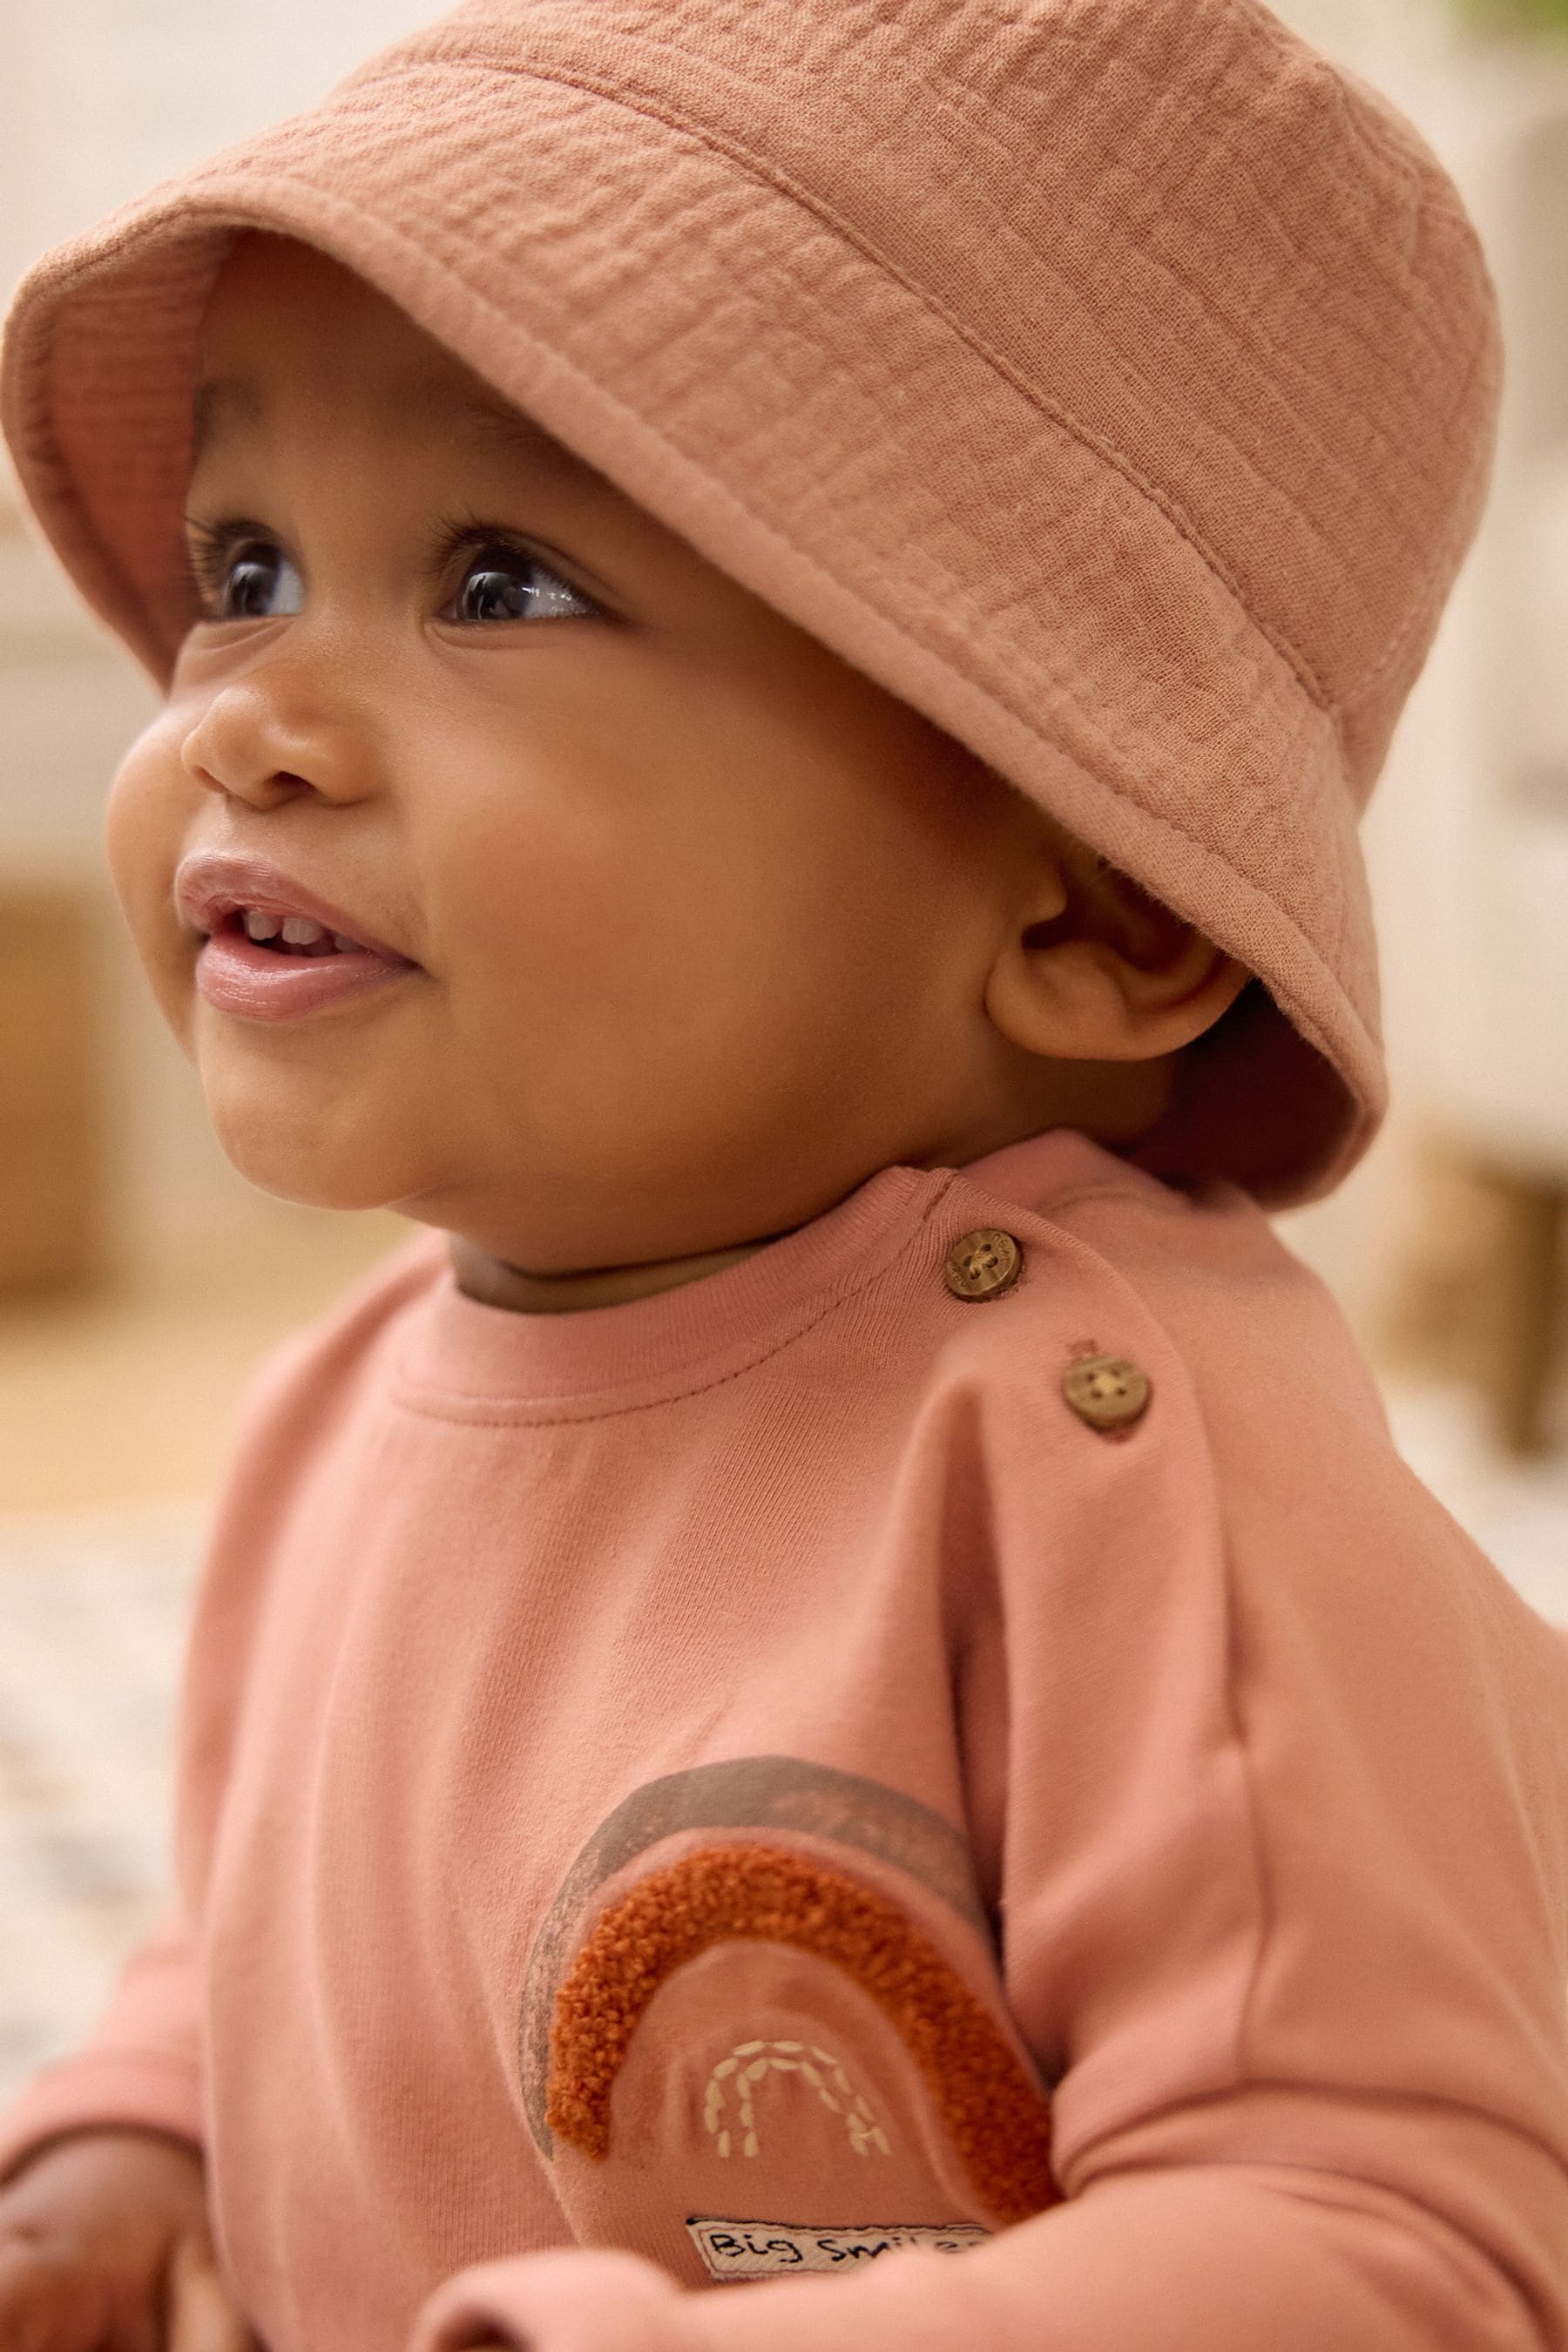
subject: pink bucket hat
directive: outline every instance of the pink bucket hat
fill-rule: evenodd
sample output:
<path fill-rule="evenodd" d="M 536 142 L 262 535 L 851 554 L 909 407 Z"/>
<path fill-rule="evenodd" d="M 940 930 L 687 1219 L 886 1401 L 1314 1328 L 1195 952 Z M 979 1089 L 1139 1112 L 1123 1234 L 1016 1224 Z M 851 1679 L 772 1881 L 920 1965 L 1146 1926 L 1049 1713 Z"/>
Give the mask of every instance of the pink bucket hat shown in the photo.
<path fill-rule="evenodd" d="M 1430 146 L 1383 95 L 1296 37 L 1257 0 L 476 0 L 363 67 L 322 103 L 156 191 L 37 263 L 19 289 L 4 346 L 3 423 L 26 498 L 87 599 L 163 682 L 188 617 L 181 539 L 198 320 L 226 243 L 246 226 L 297 236 L 362 274 L 505 395 L 732 576 L 945 730 L 1258 976 L 1226 1021 L 1188 1054 L 1165 1172 L 1232 1177 L 1279 1205 L 1328 1190 L 1369 1143 L 1384 1105 L 1374 943 L 1356 824 L 1480 516 L 1489 481 L 1502 368 L 1496 297 L 1474 226 Z"/>

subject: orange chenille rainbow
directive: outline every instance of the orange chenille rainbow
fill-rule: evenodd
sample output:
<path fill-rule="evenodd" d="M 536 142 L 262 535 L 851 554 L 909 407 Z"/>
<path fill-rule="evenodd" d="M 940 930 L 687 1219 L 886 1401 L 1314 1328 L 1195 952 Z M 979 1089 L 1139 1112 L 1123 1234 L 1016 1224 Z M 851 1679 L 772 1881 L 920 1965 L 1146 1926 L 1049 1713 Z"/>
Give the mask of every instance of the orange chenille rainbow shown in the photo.
<path fill-rule="evenodd" d="M 637 2026 L 658 1989 L 675 1970 L 720 1942 L 737 1938 L 778 1943 L 812 1952 L 849 1975 L 888 2016 L 910 2054 L 978 2200 L 1002 2223 L 1019 2221 L 1058 2200 L 1049 2164 L 1049 2109 L 992 2018 L 958 1974 L 894 1904 L 851 1878 L 787 1851 L 748 1843 L 700 1853 L 648 1875 L 605 1911 L 556 1995 L 547 2117 L 552 2130 L 598 2161 L 610 2154 L 610 2095 Z"/>

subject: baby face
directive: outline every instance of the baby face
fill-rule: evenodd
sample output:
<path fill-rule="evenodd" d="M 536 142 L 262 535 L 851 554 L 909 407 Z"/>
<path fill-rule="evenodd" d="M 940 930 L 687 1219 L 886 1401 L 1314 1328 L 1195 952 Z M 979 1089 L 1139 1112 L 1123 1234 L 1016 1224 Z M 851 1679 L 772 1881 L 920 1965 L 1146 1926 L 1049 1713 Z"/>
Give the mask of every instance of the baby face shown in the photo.
<path fill-rule="evenodd" d="M 981 1002 L 999 933 L 994 888 L 1024 803 L 964 749 L 763 603 L 494 393 L 362 280 L 289 239 L 245 237 L 219 278 L 202 335 L 198 451 L 188 497 L 195 612 L 165 707 L 125 760 L 110 803 L 108 845 L 114 880 L 162 1009 L 197 1067 L 221 1141 L 244 1174 L 276 1194 L 330 1206 L 391 1205 L 542 1275 L 669 1258 L 787 1230 L 895 1160 L 934 1165 L 987 1148 L 1001 1041 Z M 278 923 L 291 901 L 383 957 L 244 935 Z M 237 909 L 203 902 L 203 884 L 226 876 Z"/>

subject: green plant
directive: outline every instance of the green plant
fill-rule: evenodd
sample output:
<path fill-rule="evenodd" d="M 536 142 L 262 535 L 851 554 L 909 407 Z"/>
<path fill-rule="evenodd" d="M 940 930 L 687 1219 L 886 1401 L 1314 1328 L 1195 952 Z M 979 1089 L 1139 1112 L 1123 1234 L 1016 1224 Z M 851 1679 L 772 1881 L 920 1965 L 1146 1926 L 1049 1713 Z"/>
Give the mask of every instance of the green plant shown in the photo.
<path fill-rule="evenodd" d="M 1453 0 L 1459 17 L 1479 32 L 1503 35 L 1552 34 L 1568 35 L 1568 0 Z"/>

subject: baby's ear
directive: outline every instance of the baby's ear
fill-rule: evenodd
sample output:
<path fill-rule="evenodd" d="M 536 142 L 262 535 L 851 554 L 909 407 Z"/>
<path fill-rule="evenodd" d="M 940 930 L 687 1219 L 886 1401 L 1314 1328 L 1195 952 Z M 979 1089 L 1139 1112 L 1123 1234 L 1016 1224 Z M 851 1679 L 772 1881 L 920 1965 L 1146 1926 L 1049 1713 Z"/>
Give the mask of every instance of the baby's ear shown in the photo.
<path fill-rule="evenodd" d="M 1251 977 L 1247 970 L 1098 854 L 1067 835 L 1041 853 L 988 980 L 984 1003 L 992 1021 L 1010 1042 L 1045 1058 L 1139 1062 L 1179 1051 L 1213 1026 L 1233 1003 Z"/>

